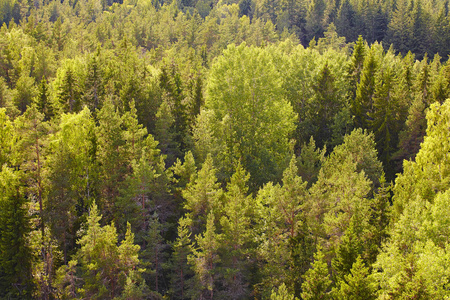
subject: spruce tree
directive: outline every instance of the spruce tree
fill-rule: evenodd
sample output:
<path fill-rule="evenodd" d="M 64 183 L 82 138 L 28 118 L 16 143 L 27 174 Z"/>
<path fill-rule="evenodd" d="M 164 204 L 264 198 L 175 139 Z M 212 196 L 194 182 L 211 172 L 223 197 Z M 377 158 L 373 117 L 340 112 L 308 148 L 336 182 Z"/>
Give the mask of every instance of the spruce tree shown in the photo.
<path fill-rule="evenodd" d="M 247 287 L 248 281 L 248 269 L 250 266 L 247 256 L 250 250 L 251 238 L 250 228 L 251 224 L 252 198 L 248 195 L 248 188 L 247 183 L 249 179 L 249 175 L 240 164 L 236 167 L 236 171 L 227 187 L 227 191 L 224 198 L 223 217 L 219 220 L 222 226 L 221 253 L 221 260 L 222 260 L 225 296 L 232 299 L 240 299 L 248 297 L 249 291 Z"/>
<path fill-rule="evenodd" d="M 37 108 L 44 116 L 44 121 L 48 121 L 54 116 L 54 112 L 53 103 L 51 103 L 49 95 L 48 85 L 47 80 L 44 75 L 38 87 L 38 91 L 37 96 L 35 99 L 36 104 Z"/>
<path fill-rule="evenodd" d="M 221 260 L 218 254 L 220 235 L 216 231 L 214 213 L 211 211 L 208 215 L 206 223 L 206 228 L 203 234 L 200 234 L 195 237 L 196 242 L 198 246 L 192 248 L 192 254 L 188 259 L 195 274 L 193 287 L 191 290 L 191 298 L 199 298 L 213 300 L 217 290 L 216 281 L 218 273 L 218 264 Z"/>
<path fill-rule="evenodd" d="M 357 86 L 356 95 L 352 104 L 352 112 L 355 117 L 354 122 L 356 127 L 364 128 L 365 129 L 369 128 L 369 124 L 371 119 L 370 115 L 372 114 L 373 110 L 373 98 L 375 90 L 375 78 L 378 67 L 378 64 L 375 55 L 373 47 L 365 58 L 359 84 Z"/>
<path fill-rule="evenodd" d="M 186 200 L 184 207 L 188 212 L 187 217 L 192 220 L 192 233 L 196 235 L 200 233 L 204 230 L 206 222 L 206 217 L 215 208 L 217 213 L 218 209 L 219 200 L 223 194 L 215 175 L 216 171 L 213 165 L 212 157 L 209 154 L 201 169 L 199 170 L 195 180 L 190 182 L 182 194 Z"/>
<path fill-rule="evenodd" d="M 173 245 L 173 251 L 171 265 L 172 269 L 171 280 L 171 291 L 176 299 L 188 299 L 188 294 L 189 286 L 188 279 L 194 275 L 188 263 L 188 258 L 191 253 L 191 243 L 192 245 L 190 229 L 189 231 L 190 220 L 183 217 L 179 219 L 178 232 L 178 236 Z"/>
<path fill-rule="evenodd" d="M 371 280 L 369 276 L 370 274 L 369 269 L 365 266 L 363 261 L 359 255 L 356 260 L 351 269 L 350 274 L 346 275 L 344 281 L 340 283 L 340 289 L 337 291 L 336 296 L 337 299 L 348 300 L 354 300 L 365 299 L 369 300 L 376 299 L 375 289 L 375 285 Z"/>
<path fill-rule="evenodd" d="M 27 207 L 29 204 L 25 197 L 25 191 L 21 181 L 21 171 L 13 171 L 5 165 L 1 168 L 0 177 L 0 297 L 5 298 L 30 299 L 33 291 L 31 266 L 32 257 L 27 238 L 27 236 L 31 230 Z"/>
<path fill-rule="evenodd" d="M 326 300 L 331 299 L 330 290 L 332 283 L 330 278 L 327 264 L 324 259 L 324 255 L 320 246 L 319 245 L 316 252 L 314 255 L 314 261 L 310 268 L 303 276 L 303 280 L 301 297 L 305 300 Z"/>

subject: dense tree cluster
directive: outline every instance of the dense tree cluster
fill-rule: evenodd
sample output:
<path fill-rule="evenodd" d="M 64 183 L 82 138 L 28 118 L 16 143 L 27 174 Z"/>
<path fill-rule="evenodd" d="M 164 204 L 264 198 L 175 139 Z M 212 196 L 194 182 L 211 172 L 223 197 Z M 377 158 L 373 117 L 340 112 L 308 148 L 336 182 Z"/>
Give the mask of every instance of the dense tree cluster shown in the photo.
<path fill-rule="evenodd" d="M 399 0 L 395 2 L 321 1 L 267 1 L 213 2 L 207 1 L 110 0 L 40 1 L 8 0 L 0 3 L 0 122 L 0 299 L 443 299 L 450 296 L 448 217 L 450 174 L 448 153 L 450 148 L 450 65 L 437 53 L 447 55 L 450 35 L 447 3 Z"/>

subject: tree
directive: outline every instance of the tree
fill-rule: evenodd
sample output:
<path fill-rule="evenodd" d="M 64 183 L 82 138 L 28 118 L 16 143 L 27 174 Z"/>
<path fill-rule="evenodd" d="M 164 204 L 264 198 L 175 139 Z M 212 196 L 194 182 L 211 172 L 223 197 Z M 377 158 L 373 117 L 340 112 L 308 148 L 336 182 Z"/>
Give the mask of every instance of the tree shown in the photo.
<path fill-rule="evenodd" d="M 75 240 L 81 216 L 87 209 L 91 203 L 94 195 L 96 165 L 94 161 L 94 123 L 89 109 L 85 107 L 79 114 L 62 114 L 60 121 L 58 131 L 52 138 L 50 152 L 47 156 L 46 169 L 46 179 L 49 185 L 45 210 L 45 214 L 53 234 L 57 239 L 64 254 L 64 262 L 67 263 L 70 252 L 75 246 Z"/>
<path fill-rule="evenodd" d="M 279 290 L 275 291 L 273 289 L 271 296 L 270 295 L 270 300 L 299 300 L 295 296 L 289 293 L 285 285 L 283 284 L 277 289 Z"/>
<path fill-rule="evenodd" d="M 39 226 L 41 230 L 41 233 L 43 240 L 45 235 L 44 230 L 44 218 L 43 214 L 44 210 L 43 201 L 43 194 L 44 190 L 42 168 L 44 161 L 43 149 L 46 142 L 47 134 L 49 129 L 47 124 L 43 121 L 44 117 L 38 110 L 36 106 L 32 104 L 22 116 L 16 119 L 14 123 L 17 135 L 19 138 L 16 144 L 18 155 L 18 163 L 24 171 L 24 177 L 28 182 L 28 192 L 36 197 L 39 205 L 39 210 L 40 222 Z"/>
<path fill-rule="evenodd" d="M 12 154 L 14 139 L 14 135 L 13 137 L 14 131 L 13 124 L 10 120 L 6 113 L 6 108 L 0 108 L 0 166 L 3 166 L 5 164 L 10 165 L 12 162 Z"/>
<path fill-rule="evenodd" d="M 371 280 L 369 276 L 369 269 L 364 265 L 363 261 L 359 255 L 352 267 L 351 273 L 345 276 L 345 281 L 340 283 L 340 288 L 336 294 L 338 299 L 347 299 L 351 300 L 364 299 L 376 299 L 375 292 L 375 285 Z"/>
<path fill-rule="evenodd" d="M 57 93 L 59 101 L 63 106 L 64 111 L 73 112 L 78 112 L 81 108 L 81 98 L 79 86 L 79 80 L 74 73 L 72 66 L 68 65 L 62 72 L 60 84 L 57 88 Z"/>
<path fill-rule="evenodd" d="M 284 282 L 290 292 L 299 297 L 302 280 L 300 278 L 308 269 L 314 249 L 314 241 L 310 235 L 310 229 L 304 210 L 304 206 L 310 196 L 307 187 L 307 182 L 303 182 L 302 178 L 297 175 L 296 159 L 293 157 L 288 167 L 284 172 L 281 186 L 270 183 L 260 189 L 257 198 L 257 216 L 266 221 L 257 229 L 259 242 L 258 253 L 263 263 L 261 269 L 263 277 L 262 281 L 270 293 L 271 288 L 279 286 Z"/>
<path fill-rule="evenodd" d="M 410 9 L 408 0 L 402 0 L 398 1 L 395 9 L 388 25 L 388 29 L 386 35 L 386 42 L 389 44 L 393 44 L 396 50 L 400 52 L 405 54 L 411 49 L 413 20 L 412 22 L 411 18 Z"/>
<path fill-rule="evenodd" d="M 102 104 L 103 104 L 104 88 L 103 70 L 101 66 L 100 55 L 100 51 L 101 49 L 99 45 L 96 52 L 90 57 L 86 67 L 86 78 L 84 82 L 83 97 L 83 103 L 93 112 L 101 108 Z"/>
<path fill-rule="evenodd" d="M 275 63 L 267 50 L 251 47 L 242 44 L 238 46 L 230 45 L 214 63 L 209 74 L 205 106 L 207 110 L 212 110 L 213 117 L 209 119 L 213 137 L 217 139 L 219 150 L 217 160 L 223 178 L 229 178 L 237 161 L 241 160 L 242 166 L 251 174 L 250 189 L 253 190 L 268 180 L 278 178 L 285 166 L 290 155 L 290 149 L 289 138 L 294 129 L 295 115 L 291 105 L 282 98 L 281 81 Z M 246 61 L 245 66 L 240 62 Z M 202 111 L 201 115 L 207 112 Z"/>
<path fill-rule="evenodd" d="M 124 288 L 126 283 L 126 279 L 133 274 L 136 275 L 143 271 L 139 268 L 140 262 L 138 256 L 139 246 L 134 244 L 134 235 L 131 231 L 130 225 L 128 224 L 125 238 L 117 247 L 117 234 L 114 225 L 108 225 L 101 227 L 99 223 L 101 217 L 98 212 L 95 202 L 91 207 L 89 216 L 87 219 L 87 225 L 86 232 L 79 241 L 80 248 L 77 253 L 82 275 L 83 283 L 81 291 L 81 295 L 86 298 L 101 297 L 113 298 L 120 295 Z"/>
<path fill-rule="evenodd" d="M 249 263 L 248 256 L 251 249 L 251 234 L 250 229 L 251 224 L 252 198 L 248 195 L 248 190 L 247 183 L 249 179 L 249 175 L 239 164 L 227 187 L 227 192 L 223 195 L 225 196 L 222 216 L 220 223 L 222 227 L 221 240 L 221 260 L 223 269 L 224 287 L 225 288 L 224 295 L 232 299 L 241 299 L 246 297 L 249 293 L 247 286 L 249 274 L 248 273 Z"/>
<path fill-rule="evenodd" d="M 127 152 L 126 142 L 124 136 L 123 120 L 116 108 L 111 101 L 106 101 L 102 108 L 99 110 L 97 115 L 99 124 L 95 129 L 95 133 L 97 142 L 96 157 L 99 164 L 98 173 L 100 183 L 99 190 L 101 197 L 99 200 L 103 212 L 106 213 L 106 219 L 111 219 L 115 200 L 119 195 L 120 187 L 130 170 L 127 169 L 129 162 L 129 157 L 126 152 Z"/>
<path fill-rule="evenodd" d="M 173 249 L 172 260 L 171 264 L 173 272 L 171 278 L 171 284 L 172 292 L 177 299 L 186 299 L 188 295 L 188 290 L 189 288 L 187 279 L 193 275 L 193 273 L 188 264 L 188 258 L 191 253 L 191 234 L 189 228 L 190 220 L 183 217 L 179 219 L 178 232 L 178 236 L 173 245 Z"/>
<path fill-rule="evenodd" d="M 3 164 L 0 174 L 0 297 L 31 298 L 31 292 L 33 291 L 31 265 L 32 256 L 27 240 L 27 236 L 31 230 L 30 222 L 28 214 L 28 204 L 25 195 L 20 171 L 14 171 Z"/>
<path fill-rule="evenodd" d="M 365 129 L 369 128 L 369 124 L 371 120 L 371 115 L 373 111 L 373 98 L 375 90 L 375 81 L 376 73 L 378 68 L 378 64 L 375 55 L 375 50 L 373 46 L 366 57 L 365 57 L 359 83 L 357 86 L 356 93 L 355 97 L 352 103 L 352 113 L 355 117 L 354 121 L 356 126 Z"/>
<path fill-rule="evenodd" d="M 308 144 L 303 144 L 300 155 L 297 158 L 298 172 L 299 174 L 305 182 L 308 182 L 308 187 L 315 183 L 320 170 L 325 159 L 326 148 L 321 149 L 317 148 L 313 137 L 311 137 Z"/>
<path fill-rule="evenodd" d="M 373 112 L 371 116 L 371 120 L 368 125 L 374 134 L 379 158 L 383 165 L 389 179 L 393 179 L 396 175 L 391 172 L 396 172 L 392 161 L 392 155 L 396 152 L 398 143 L 398 134 L 402 127 L 402 123 L 400 111 L 402 110 L 394 91 L 395 87 L 394 81 L 394 74 L 389 66 L 379 72 L 376 78 L 375 89 L 373 97 Z"/>
<path fill-rule="evenodd" d="M 314 255 L 314 261 L 310 268 L 303 276 L 303 280 L 301 298 L 307 300 L 323 300 L 332 299 L 329 291 L 332 284 L 332 282 L 330 279 L 327 263 L 324 259 L 324 255 L 322 249 L 319 245 L 315 254 Z"/>
<path fill-rule="evenodd" d="M 188 258 L 189 261 L 195 274 L 194 288 L 190 291 L 194 294 L 190 297 L 210 299 L 210 300 L 214 299 L 215 293 L 217 290 L 216 284 L 217 270 L 217 264 L 221 261 L 218 253 L 220 234 L 217 234 L 214 222 L 215 219 L 212 211 L 207 214 L 206 228 L 203 234 L 200 234 L 195 237 L 198 247 L 192 248 L 192 254 Z"/>
<path fill-rule="evenodd" d="M 192 220 L 191 231 L 196 235 L 202 232 L 206 223 L 205 217 L 209 215 L 214 209 L 216 213 L 218 213 L 219 201 L 222 195 L 222 191 L 215 175 L 216 171 L 213 165 L 212 157 L 209 155 L 199 171 L 195 179 L 187 184 L 186 188 L 182 193 L 186 201 L 184 207 L 187 211 L 187 217 Z"/>
<path fill-rule="evenodd" d="M 364 64 L 364 62 L 366 55 L 366 47 L 365 42 L 362 36 L 360 35 L 357 40 L 351 57 L 350 63 L 348 67 L 347 74 L 347 78 L 350 82 L 349 87 L 350 87 L 349 96 L 350 102 L 352 105 L 352 110 L 354 115 L 359 109 L 359 105 L 353 101 L 355 101 L 357 88 L 360 82 Z M 344 5 L 344 1 L 342 5 Z"/>
<path fill-rule="evenodd" d="M 318 147 L 322 147 L 330 142 L 326 139 L 332 136 L 331 127 L 336 113 L 342 108 L 343 104 L 338 97 L 338 92 L 335 86 L 335 76 L 331 71 L 327 62 L 319 72 L 316 82 L 313 85 L 314 96 L 311 100 L 312 104 L 311 111 L 316 112 L 312 119 L 313 124 L 318 124 L 317 130 L 313 135 L 318 144 Z"/>
<path fill-rule="evenodd" d="M 45 77 L 42 77 L 42 79 L 38 87 L 38 91 L 37 96 L 35 99 L 35 101 L 37 108 L 44 116 L 44 121 L 49 121 L 54 115 L 54 109 L 49 97 L 48 85 L 47 81 Z"/>

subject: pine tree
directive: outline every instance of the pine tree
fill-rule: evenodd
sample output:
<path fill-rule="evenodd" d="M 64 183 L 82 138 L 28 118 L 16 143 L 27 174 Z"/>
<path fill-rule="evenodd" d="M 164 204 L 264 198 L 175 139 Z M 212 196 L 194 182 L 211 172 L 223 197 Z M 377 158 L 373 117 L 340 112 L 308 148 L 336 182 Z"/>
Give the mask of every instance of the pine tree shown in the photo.
<path fill-rule="evenodd" d="M 173 132 L 173 138 L 181 154 L 186 148 L 186 137 L 188 134 L 187 109 L 183 99 L 183 88 L 180 74 L 179 73 L 175 64 L 170 64 L 172 65 L 162 68 L 160 76 L 160 87 L 163 93 L 163 101 L 167 102 L 167 106 L 170 108 L 170 112 L 173 117 L 173 122 L 170 130 Z"/>
<path fill-rule="evenodd" d="M 330 290 L 332 283 L 330 279 L 327 263 L 324 259 L 324 255 L 320 246 L 319 245 L 316 252 L 314 255 L 314 262 L 311 267 L 303 276 L 303 280 L 301 297 L 305 300 L 326 300 L 331 299 Z"/>
<path fill-rule="evenodd" d="M 277 291 L 272 290 L 272 292 L 270 296 L 270 300 L 299 300 L 295 296 L 290 293 L 289 292 L 285 284 L 282 284 L 278 289 Z"/>
<path fill-rule="evenodd" d="M 393 44 L 396 50 L 402 53 L 407 53 L 411 48 L 412 37 L 413 31 L 413 22 L 411 18 L 410 9 L 408 0 L 401 0 L 396 3 L 396 6 L 389 23 L 387 32 L 386 37 L 386 42 L 389 44 Z"/>
<path fill-rule="evenodd" d="M 311 109 L 314 113 L 313 120 L 313 124 L 319 124 L 314 136 L 319 148 L 321 148 L 330 141 L 327 139 L 332 136 L 331 129 L 335 114 L 341 109 L 342 105 L 338 99 L 337 90 L 335 86 L 335 77 L 329 67 L 327 62 L 320 71 L 316 81 L 313 85 L 312 88 L 314 92 L 314 97 L 312 100 L 312 105 Z"/>
<path fill-rule="evenodd" d="M 143 275 L 146 280 L 149 284 L 153 283 L 152 289 L 157 292 L 161 289 L 160 287 L 159 280 L 161 276 L 162 271 L 162 267 L 164 263 L 163 259 L 164 241 L 161 235 L 163 227 L 156 213 L 154 213 L 149 219 L 148 229 L 145 238 L 144 236 L 145 245 L 144 249 L 142 253 L 142 260 L 147 268 Z"/>
<path fill-rule="evenodd" d="M 42 169 L 44 161 L 43 149 L 46 142 L 46 136 L 49 130 L 48 125 L 44 121 L 44 115 L 40 113 L 35 105 L 33 105 L 26 110 L 25 114 L 15 120 L 14 125 L 15 125 L 16 133 L 19 138 L 15 146 L 18 154 L 18 162 L 24 172 L 24 177 L 27 182 L 28 180 L 28 192 L 36 197 L 39 205 L 39 210 L 41 235 L 44 239 L 45 234 L 44 231 L 44 214 L 43 197 L 44 189 Z"/>
<path fill-rule="evenodd" d="M 358 212 L 351 218 L 349 228 L 345 232 L 337 249 L 335 258 L 332 261 L 332 265 L 334 272 L 337 281 L 343 281 L 346 275 L 348 275 L 354 263 L 356 258 L 364 251 L 363 246 L 364 231 L 363 224 Z"/>
<path fill-rule="evenodd" d="M 302 178 L 306 182 L 308 182 L 308 187 L 315 183 L 323 162 L 325 161 L 326 148 L 321 149 L 317 148 L 313 137 L 311 137 L 308 144 L 303 144 L 302 146 L 300 155 L 297 157 L 298 173 Z"/>
<path fill-rule="evenodd" d="M 124 136 L 123 120 L 114 105 L 108 100 L 98 112 L 97 116 L 99 124 L 95 129 L 95 133 L 97 141 L 97 162 L 99 163 L 98 174 L 100 182 L 99 188 L 99 192 L 101 196 L 99 200 L 99 205 L 101 206 L 107 220 L 111 220 L 115 199 L 119 196 L 121 184 L 123 183 L 126 176 L 130 171 L 128 167 L 129 163 L 129 156 L 127 156 L 127 149 Z"/>
<path fill-rule="evenodd" d="M 349 0 L 342 1 L 338 11 L 336 20 L 335 21 L 337 31 L 339 35 L 345 37 L 348 42 L 351 41 L 357 40 L 357 29 L 356 24 L 357 25 L 356 19 L 357 17 L 357 13 L 353 7 Z"/>

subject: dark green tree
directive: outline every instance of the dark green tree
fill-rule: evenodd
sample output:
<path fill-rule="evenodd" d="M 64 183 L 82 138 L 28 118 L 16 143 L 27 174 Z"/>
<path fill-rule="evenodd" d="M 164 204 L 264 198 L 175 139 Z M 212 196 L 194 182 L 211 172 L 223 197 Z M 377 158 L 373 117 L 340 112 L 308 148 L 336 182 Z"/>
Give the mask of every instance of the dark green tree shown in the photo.
<path fill-rule="evenodd" d="M 373 110 L 373 98 L 375 90 L 375 79 L 376 73 L 378 69 L 378 64 L 375 55 L 373 47 L 367 55 L 364 60 L 363 67 L 360 77 L 360 81 L 357 85 L 356 94 L 354 99 L 352 103 L 352 113 L 354 116 L 354 122 L 356 127 L 365 128 L 363 129 L 369 128 L 369 124 L 371 119 L 370 115 L 372 114 Z"/>
<path fill-rule="evenodd" d="M 37 108 L 44 116 L 44 121 L 49 121 L 54 115 L 54 111 L 53 104 L 50 99 L 48 84 L 47 79 L 43 77 L 38 87 L 37 97 L 36 95 L 35 101 Z"/>
<path fill-rule="evenodd" d="M 27 236 L 31 230 L 31 226 L 28 214 L 28 207 L 29 203 L 26 199 L 20 171 L 14 171 L 3 164 L 0 174 L 0 297 L 4 298 L 31 299 L 33 289 L 32 280 L 31 263 L 32 257 L 27 240 Z"/>

